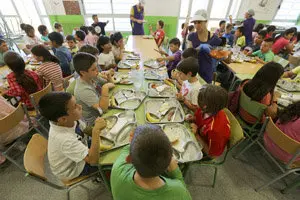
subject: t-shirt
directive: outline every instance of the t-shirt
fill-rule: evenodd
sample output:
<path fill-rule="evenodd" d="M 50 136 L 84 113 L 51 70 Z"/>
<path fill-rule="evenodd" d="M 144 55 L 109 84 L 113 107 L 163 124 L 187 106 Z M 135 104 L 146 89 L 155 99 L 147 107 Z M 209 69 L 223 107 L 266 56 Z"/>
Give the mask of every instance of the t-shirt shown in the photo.
<path fill-rule="evenodd" d="M 244 47 L 246 44 L 246 40 L 245 36 L 240 36 L 242 37 L 237 38 L 236 45 L 241 46 L 239 47 Z"/>
<path fill-rule="evenodd" d="M 114 45 L 112 45 L 112 51 L 115 58 L 119 58 L 122 52 L 121 48 Z"/>
<path fill-rule="evenodd" d="M 112 64 L 115 64 L 115 61 L 114 56 L 112 51 L 111 50 L 108 54 L 100 53 L 98 60 L 98 64 L 100 65 L 104 65 L 106 70 L 107 68 L 108 70 L 108 66 Z"/>
<path fill-rule="evenodd" d="M 262 53 L 261 50 L 259 50 L 251 54 L 254 56 L 257 56 L 264 61 L 267 62 L 273 61 L 274 57 L 274 53 L 270 50 L 266 53 Z"/>
<path fill-rule="evenodd" d="M 73 56 L 77 53 L 79 49 L 78 48 L 76 44 L 75 47 L 71 49 L 69 48 L 70 51 L 72 56 Z"/>
<path fill-rule="evenodd" d="M 244 32 L 246 43 L 244 46 L 247 44 L 247 45 L 251 43 L 252 41 L 252 34 L 253 28 L 255 24 L 256 20 L 252 17 L 248 18 L 243 22 L 244 29 Z"/>
<path fill-rule="evenodd" d="M 77 44 L 78 49 L 79 49 L 83 46 L 86 45 L 85 39 L 84 41 L 78 41 Z"/>
<path fill-rule="evenodd" d="M 234 38 L 233 34 L 229 33 L 224 33 L 222 37 L 226 38 L 226 43 L 231 46 L 232 46 L 234 42 Z"/>
<path fill-rule="evenodd" d="M 86 43 L 92 46 L 96 46 L 97 42 L 99 37 L 96 35 L 94 35 L 90 33 L 86 35 L 85 39 Z"/>
<path fill-rule="evenodd" d="M 62 70 L 64 78 L 65 77 L 71 75 L 71 72 L 70 63 L 72 59 L 72 56 L 69 50 L 64 46 L 60 46 L 59 48 L 55 48 L 54 51 L 55 56 L 59 59 L 60 63 L 60 66 Z"/>
<path fill-rule="evenodd" d="M 101 31 L 99 35 L 105 35 L 106 34 L 105 31 L 105 26 L 108 24 L 105 22 L 100 22 L 96 23 L 93 23 L 92 25 L 95 29 L 97 26 L 100 27 Z"/>
<path fill-rule="evenodd" d="M 45 42 L 49 42 L 50 41 L 48 37 L 49 36 L 43 36 L 42 34 L 41 39 L 41 40 Z"/>
<path fill-rule="evenodd" d="M 155 34 L 154 38 L 158 46 L 158 42 L 161 40 L 162 40 L 161 45 L 165 36 L 165 34 L 164 30 L 161 29 L 154 32 L 154 36 Z"/>
<path fill-rule="evenodd" d="M 198 80 L 195 82 L 191 83 L 187 80 L 182 83 L 181 94 L 189 101 L 194 105 L 198 105 L 198 98 L 199 90 L 202 86 Z"/>
<path fill-rule="evenodd" d="M 96 88 L 96 84 L 92 84 L 92 85 L 86 82 L 80 78 L 77 78 L 79 79 L 75 79 L 76 83 L 74 91 L 74 95 L 78 104 L 82 105 L 82 111 L 83 117 L 85 121 L 88 125 L 90 125 L 94 124 L 96 118 L 100 116 L 100 115 L 99 111 L 92 106 L 99 103 L 100 95 L 99 91 Z"/>
<path fill-rule="evenodd" d="M 280 37 L 280 38 L 276 40 L 272 47 L 272 52 L 273 50 L 274 54 L 278 54 L 281 50 L 285 48 L 285 46 L 289 44 L 290 41 L 283 37 Z"/>
<path fill-rule="evenodd" d="M 245 50 L 249 50 L 247 51 L 255 52 L 259 50 L 260 50 L 260 45 L 253 43 L 250 44 L 243 49 Z"/>
<path fill-rule="evenodd" d="M 61 180 L 69 180 L 78 177 L 84 169 L 85 163 L 84 159 L 88 154 L 89 149 L 84 143 L 78 139 L 83 139 L 79 135 L 75 133 L 75 130 L 77 123 L 75 122 L 73 127 L 69 128 L 70 127 L 64 127 L 56 125 L 52 122 L 50 122 L 50 126 L 48 142 L 48 158 L 51 170 L 53 174 L 57 176 Z M 83 130 L 85 125 L 81 122 L 80 124 Z"/>
<path fill-rule="evenodd" d="M 49 81 L 50 83 L 50 80 L 53 85 L 55 91 L 61 91 L 63 88 L 63 80 L 62 71 L 60 67 L 57 63 L 51 62 L 44 62 L 38 67 L 36 71 L 39 76 L 45 80 L 45 85 L 48 85 Z"/>
<path fill-rule="evenodd" d="M 176 68 L 177 64 L 181 61 L 181 54 L 182 54 L 181 50 L 179 50 L 175 52 L 168 56 L 174 56 L 174 60 L 173 61 L 169 61 L 166 66 L 167 67 L 167 71 L 170 78 L 171 78 L 171 74 L 172 70 Z"/>
<path fill-rule="evenodd" d="M 192 199 L 185 185 L 180 169 L 178 168 L 171 172 L 166 172 L 166 176 L 159 176 L 165 183 L 162 187 L 152 190 L 146 190 L 135 184 L 133 178 L 136 170 L 132 164 L 126 162 L 126 158 L 129 154 L 129 145 L 123 148 L 120 155 L 114 164 L 111 175 L 111 187 L 114 200 L 133 200 L 131 199 L 139 200 L 151 200 L 155 199 L 164 200 L 190 200 Z"/>
<path fill-rule="evenodd" d="M 222 110 L 220 111 L 216 114 L 209 117 L 205 119 L 203 117 L 203 113 L 201 109 L 199 107 L 195 113 L 196 123 L 198 130 L 202 130 L 199 133 L 208 145 L 208 147 L 210 143 L 210 147 L 208 155 L 212 157 L 221 156 L 229 140 L 230 136 L 230 123 L 225 112 Z"/>
<path fill-rule="evenodd" d="M 294 79 L 299 79 L 300 81 L 300 66 L 297 67 L 293 69 L 292 70 L 293 73 L 297 75 L 296 76 Z"/>
<path fill-rule="evenodd" d="M 44 42 L 42 41 L 36 36 L 33 38 L 26 35 L 24 37 L 24 43 L 27 45 L 32 45 L 30 46 L 35 45 L 41 44 Z"/>

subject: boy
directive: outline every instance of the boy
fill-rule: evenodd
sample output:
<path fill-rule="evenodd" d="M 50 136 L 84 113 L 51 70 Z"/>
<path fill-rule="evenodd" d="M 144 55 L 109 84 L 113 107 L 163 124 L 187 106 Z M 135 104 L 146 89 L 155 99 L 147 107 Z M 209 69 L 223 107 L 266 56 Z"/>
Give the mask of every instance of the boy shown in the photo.
<path fill-rule="evenodd" d="M 271 38 L 273 38 L 273 35 L 276 29 L 276 26 L 272 25 L 270 26 L 268 26 L 267 29 L 266 39 Z"/>
<path fill-rule="evenodd" d="M 228 95 L 226 91 L 222 87 L 214 85 L 208 84 L 210 85 L 204 85 L 200 90 L 198 96 L 198 105 L 199 107 L 195 113 L 194 117 L 190 115 L 187 116 L 187 120 L 195 122 L 191 124 L 192 131 L 196 136 L 196 137 L 199 142 L 203 147 L 203 151 L 210 158 L 221 156 L 225 148 L 230 137 L 230 124 L 228 118 L 223 110 L 227 105 L 228 99 Z"/>
<path fill-rule="evenodd" d="M 119 157 L 113 166 L 111 177 L 111 183 L 113 199 L 118 200 L 126 200 L 139 199 L 148 200 L 152 199 L 167 200 L 177 199 L 178 200 L 190 200 L 192 199 L 188 191 L 185 186 L 184 180 L 176 161 L 172 157 L 172 148 L 169 139 L 159 126 L 148 124 L 150 125 L 145 125 L 139 126 L 134 130 L 134 134 L 130 146 L 124 147 Z M 162 174 L 166 174 L 168 176 L 162 176 Z"/>
<path fill-rule="evenodd" d="M 244 27 L 241 26 L 237 28 L 235 32 L 236 40 L 236 45 L 242 47 L 244 47 L 246 44 L 246 39 L 244 35 Z"/>
<path fill-rule="evenodd" d="M 77 101 L 82 107 L 84 120 L 88 125 L 92 125 L 97 117 L 103 114 L 103 112 L 107 111 L 109 104 L 109 89 L 114 87 L 114 83 L 108 83 L 104 84 L 101 88 L 97 87 L 98 68 L 97 67 L 96 57 L 88 53 L 79 52 L 75 55 L 73 59 L 74 67 L 77 73 L 79 74 L 80 78 L 76 79 L 76 82 L 74 91 L 74 95 Z"/>
<path fill-rule="evenodd" d="M 97 29 L 100 28 L 101 30 L 100 34 L 99 32 L 98 35 L 98 36 L 107 34 L 105 32 L 105 27 L 109 22 L 109 20 L 106 21 L 108 22 L 99 22 L 98 17 L 98 16 L 94 14 L 95 15 L 92 15 L 93 22 L 92 26 L 96 29 L 96 27 L 98 27 Z"/>
<path fill-rule="evenodd" d="M 196 49 L 192 48 L 186 48 L 182 53 L 181 57 L 183 58 L 181 60 L 185 59 L 189 57 L 193 57 L 197 59 L 198 57 L 198 51 Z"/>
<path fill-rule="evenodd" d="M 79 121 L 82 115 L 82 107 L 76 103 L 75 97 L 68 93 L 62 92 L 51 92 L 42 97 L 39 102 L 39 108 L 41 115 L 48 119 L 50 122 L 50 126 L 48 142 L 48 157 L 51 169 L 54 175 L 55 175 L 61 180 L 65 181 L 73 179 L 79 176 L 84 176 L 97 171 L 97 167 L 90 166 L 99 163 L 99 147 L 100 133 L 106 126 L 105 120 L 101 118 L 97 118 L 95 125 L 92 131 L 92 139 L 90 149 L 84 144 L 84 135 L 82 131 L 85 128 L 83 123 Z"/>
<path fill-rule="evenodd" d="M 273 40 L 272 38 L 268 38 L 263 41 L 261 46 L 259 50 L 253 53 L 252 52 L 252 56 L 257 56 L 256 59 L 259 63 L 266 64 L 268 62 L 273 61 L 274 57 L 274 52 L 273 54 L 272 49 Z"/>
<path fill-rule="evenodd" d="M 175 69 L 178 63 L 180 62 L 181 58 L 181 50 L 179 50 L 180 46 L 180 41 L 178 38 L 174 38 L 170 40 L 169 45 L 170 50 L 172 53 L 172 55 L 168 55 L 165 51 L 161 50 L 160 51 L 161 54 L 167 56 L 162 58 L 157 58 L 157 61 L 161 62 L 162 61 L 168 61 L 167 65 L 166 65 L 169 78 L 170 76 L 171 78 L 171 73 L 173 69 Z"/>
<path fill-rule="evenodd" d="M 232 46 L 234 41 L 234 37 L 232 33 L 231 34 L 233 26 L 232 24 L 227 24 L 226 27 L 225 32 L 222 37 L 226 38 L 226 44 Z"/>
<path fill-rule="evenodd" d="M 193 111 L 196 111 L 198 102 L 198 94 L 199 90 L 201 87 L 201 85 L 196 75 L 198 75 L 197 74 L 199 70 L 198 60 L 197 59 L 192 57 L 188 57 L 180 62 L 177 66 L 177 70 L 179 73 L 178 75 L 181 81 L 182 79 L 182 84 L 180 92 L 176 96 L 178 100 L 184 102 L 184 103 L 187 107 Z"/>
<path fill-rule="evenodd" d="M 5 40 L 1 39 L 0 40 L 0 66 L 4 66 L 5 64 L 4 60 L 4 56 L 5 52 L 7 52 L 9 50 L 7 44 Z"/>
<path fill-rule="evenodd" d="M 49 41 L 50 39 L 50 44 L 53 48 L 54 53 L 57 58 L 59 59 L 61 68 L 62 68 L 63 76 L 64 77 L 71 75 L 71 72 L 70 63 L 72 59 L 72 56 L 70 52 L 66 47 L 62 45 L 64 40 L 62 35 L 60 33 L 56 32 L 53 32 L 48 35 Z"/>
<path fill-rule="evenodd" d="M 223 20 L 219 22 L 219 27 L 220 28 L 216 29 L 215 34 L 216 35 L 219 37 L 222 37 L 223 33 L 224 35 L 226 22 L 227 21 Z"/>
<path fill-rule="evenodd" d="M 68 35 L 66 38 L 67 43 L 72 56 L 74 56 L 78 51 L 79 50 L 76 44 L 76 40 L 75 39 L 72 35 Z"/>
<path fill-rule="evenodd" d="M 262 43 L 266 36 L 267 32 L 264 30 L 262 30 L 255 36 L 254 41 L 254 42 L 244 48 L 244 53 L 250 55 L 254 52 L 258 51 L 259 49 L 260 51 L 260 47 Z"/>
<path fill-rule="evenodd" d="M 55 24 L 54 22 L 54 27 L 56 32 L 61 34 L 63 37 L 64 39 L 64 34 L 62 25 L 61 24 L 56 22 Z"/>
<path fill-rule="evenodd" d="M 49 41 L 48 35 L 49 33 L 47 27 L 44 25 L 40 25 L 39 27 L 38 25 L 38 30 L 41 35 L 41 39 L 42 41 L 47 43 L 48 45 Z"/>
<path fill-rule="evenodd" d="M 165 33 L 163 29 L 164 25 L 164 22 L 161 20 L 160 19 L 157 23 L 156 28 L 157 30 L 154 32 L 153 33 L 152 26 L 149 27 L 150 33 L 154 38 L 156 42 L 158 47 L 160 47 L 164 39 L 165 35 Z"/>
<path fill-rule="evenodd" d="M 77 30 L 79 31 L 76 31 L 74 37 L 77 42 L 77 45 L 78 49 L 79 49 L 86 44 L 85 40 L 86 36 L 85 32 L 81 30 Z"/>

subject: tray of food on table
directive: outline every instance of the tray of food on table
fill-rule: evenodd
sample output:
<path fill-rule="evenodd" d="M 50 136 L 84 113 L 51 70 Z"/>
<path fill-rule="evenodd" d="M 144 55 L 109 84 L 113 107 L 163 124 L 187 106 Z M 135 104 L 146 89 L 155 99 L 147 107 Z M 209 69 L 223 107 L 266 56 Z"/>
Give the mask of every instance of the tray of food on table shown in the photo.
<path fill-rule="evenodd" d="M 144 76 L 146 80 L 163 80 L 168 77 L 167 70 L 163 68 L 158 68 L 160 69 L 145 69 L 144 72 Z"/>
<path fill-rule="evenodd" d="M 118 64 L 118 68 L 121 69 L 133 69 L 138 67 L 140 62 L 139 60 L 121 60 Z"/>
<path fill-rule="evenodd" d="M 158 62 L 158 61 L 154 59 L 150 59 L 144 62 L 144 66 L 155 69 L 157 69 L 165 66 L 165 62 Z"/>
<path fill-rule="evenodd" d="M 126 85 L 130 85 L 134 83 L 132 82 L 130 74 L 125 72 L 116 72 L 113 77 L 114 78 L 114 82 L 115 84 Z"/>
<path fill-rule="evenodd" d="M 151 97 L 161 97 L 165 98 L 172 97 L 176 97 L 177 90 L 175 86 L 166 80 L 158 82 L 152 82 L 148 83 L 148 96 Z"/>
<path fill-rule="evenodd" d="M 300 92 L 300 85 L 299 83 L 295 81 L 291 81 L 284 79 L 280 79 L 279 81 L 278 79 L 277 86 L 289 92 Z"/>
<path fill-rule="evenodd" d="M 146 93 L 142 91 L 136 91 L 132 89 L 119 89 L 118 91 L 114 92 L 113 93 L 110 98 L 110 106 L 111 108 L 124 109 L 129 109 L 134 110 L 138 108 L 145 98 L 146 97 Z"/>

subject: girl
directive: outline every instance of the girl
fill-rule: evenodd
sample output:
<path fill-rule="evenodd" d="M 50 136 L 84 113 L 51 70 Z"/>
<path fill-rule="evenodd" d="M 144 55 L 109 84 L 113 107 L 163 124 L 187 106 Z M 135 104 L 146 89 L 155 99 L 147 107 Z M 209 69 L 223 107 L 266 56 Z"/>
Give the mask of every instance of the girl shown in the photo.
<path fill-rule="evenodd" d="M 86 35 L 84 31 L 80 30 L 76 31 L 75 34 L 74 38 L 75 38 L 77 42 L 77 46 L 79 50 L 84 44 L 85 46 L 85 39 Z"/>
<path fill-rule="evenodd" d="M 297 141 L 298 142 L 300 142 L 300 136 L 299 132 L 300 128 L 300 101 L 299 101 L 290 105 L 278 113 L 278 119 L 276 123 L 277 127 L 289 137 Z M 286 152 L 281 149 L 275 144 L 272 141 L 268 136 L 266 133 L 264 136 L 264 144 L 267 150 L 274 156 L 278 159 L 286 163 L 292 158 L 292 155 Z M 300 161 L 300 157 L 299 157 L 294 161 Z"/>
<path fill-rule="evenodd" d="M 27 24 L 24 26 L 23 27 L 26 34 L 24 37 L 24 41 L 26 46 L 26 48 L 30 50 L 32 47 L 36 45 L 44 43 L 35 35 L 35 31 L 34 29 L 31 25 Z"/>
<path fill-rule="evenodd" d="M 124 43 L 122 34 L 119 32 L 115 32 L 117 33 L 112 34 L 110 38 L 112 45 L 112 50 L 114 57 L 117 63 L 118 62 L 121 60 L 122 60 L 124 48 Z"/>
<path fill-rule="evenodd" d="M 294 44 L 291 42 L 289 41 L 293 38 L 294 34 L 294 30 L 293 28 L 289 28 L 291 29 L 287 29 L 284 33 L 283 36 L 282 36 L 275 40 L 275 42 L 272 47 L 272 52 L 273 50 L 274 54 L 279 54 L 281 52 L 285 53 L 283 54 L 287 54 L 291 53 L 294 47 Z"/>
<path fill-rule="evenodd" d="M 267 32 L 266 39 L 271 38 L 273 38 L 273 33 L 275 32 L 276 28 L 277 27 L 272 25 L 267 27 Z"/>
<path fill-rule="evenodd" d="M 265 114 L 269 116 L 274 119 L 277 114 L 277 100 L 274 94 L 274 90 L 277 82 L 280 78 L 283 75 L 284 71 L 283 67 L 279 64 L 274 62 L 269 62 L 262 67 L 255 75 L 252 79 L 245 82 L 242 88 L 246 95 L 251 98 L 251 99 L 260 103 L 268 106 L 266 110 L 265 109 Z M 248 113 L 242 108 L 239 108 L 239 114 L 243 120 L 250 124 L 254 124 L 257 119 Z"/>
<path fill-rule="evenodd" d="M 252 35 L 253 42 L 255 38 L 262 29 L 263 31 L 264 25 L 265 24 L 260 23 L 258 24 L 257 25 L 253 30 Z"/>
<path fill-rule="evenodd" d="M 33 56 L 38 62 L 42 62 L 42 64 L 38 67 L 36 71 L 39 76 L 45 80 L 45 85 L 47 85 L 51 81 L 53 85 L 54 91 L 62 91 L 63 89 L 63 80 L 62 71 L 59 65 L 59 60 L 48 51 L 45 47 L 41 45 L 36 45 L 38 46 L 33 47 L 31 51 L 33 55 Z"/>
<path fill-rule="evenodd" d="M 106 36 L 100 36 L 97 43 L 97 47 L 100 53 L 98 61 L 98 63 L 100 66 L 102 70 L 114 69 L 117 66 L 115 62 L 114 56 L 112 52 L 112 45 L 109 38 Z"/>
<path fill-rule="evenodd" d="M 91 45 L 92 46 L 96 46 L 97 42 L 99 38 L 97 35 L 96 31 L 95 31 L 94 27 L 90 26 L 89 28 L 88 26 L 88 34 L 87 34 L 85 39 L 87 44 Z"/>
<path fill-rule="evenodd" d="M 7 96 L 16 97 L 20 97 L 20 101 L 26 105 L 29 109 L 33 109 L 33 107 L 30 101 L 29 96 L 29 95 L 38 91 L 42 89 L 42 82 L 39 77 L 34 71 L 26 70 L 25 69 L 25 64 L 23 59 L 18 53 L 10 51 L 5 54 L 4 59 L 4 60 L 7 65 L 12 71 L 11 73 L 6 76 L 9 85 L 9 89 L 6 93 Z"/>
<path fill-rule="evenodd" d="M 41 35 L 41 40 L 46 43 L 48 44 L 50 40 L 49 40 L 48 36 L 49 32 L 46 26 L 44 25 L 40 25 L 38 28 L 38 30 Z"/>
<path fill-rule="evenodd" d="M 54 27 L 56 32 L 60 33 L 63 37 L 64 39 L 64 34 L 62 25 L 61 24 L 56 22 L 55 24 L 54 22 Z"/>

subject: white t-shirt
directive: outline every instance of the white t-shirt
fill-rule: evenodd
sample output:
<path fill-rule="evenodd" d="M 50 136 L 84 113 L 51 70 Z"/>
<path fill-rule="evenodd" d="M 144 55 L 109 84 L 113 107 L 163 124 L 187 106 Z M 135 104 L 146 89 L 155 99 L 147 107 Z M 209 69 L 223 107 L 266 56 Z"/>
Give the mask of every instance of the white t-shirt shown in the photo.
<path fill-rule="evenodd" d="M 120 57 L 121 53 L 121 48 L 119 47 L 114 46 L 116 45 L 112 45 L 112 50 L 114 57 Z"/>
<path fill-rule="evenodd" d="M 112 51 L 111 50 L 108 54 L 100 53 L 98 61 L 99 66 L 100 65 L 104 65 L 106 69 L 110 64 L 115 64 L 115 61 L 114 56 Z"/>
<path fill-rule="evenodd" d="M 73 128 L 64 127 L 55 125 L 53 122 L 50 122 L 50 126 L 48 142 L 48 157 L 52 173 L 62 180 L 69 180 L 78 177 L 84 169 L 85 163 L 84 159 L 88 154 L 89 148 L 79 139 L 84 139 L 74 132 L 77 124 L 76 122 Z M 82 122 L 80 122 L 80 127 L 83 131 L 85 124 Z"/>
<path fill-rule="evenodd" d="M 40 40 L 42 39 L 39 39 L 36 35 L 34 38 L 28 37 L 26 34 L 23 39 L 24 39 L 24 43 L 27 45 L 36 45 L 44 43 Z"/>
<path fill-rule="evenodd" d="M 198 105 L 198 98 L 199 90 L 202 86 L 199 81 L 198 81 L 191 83 L 186 80 L 187 81 L 183 81 L 181 90 L 181 94 L 194 105 Z"/>

